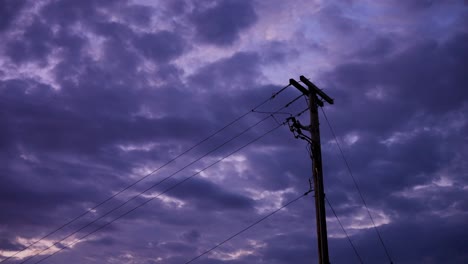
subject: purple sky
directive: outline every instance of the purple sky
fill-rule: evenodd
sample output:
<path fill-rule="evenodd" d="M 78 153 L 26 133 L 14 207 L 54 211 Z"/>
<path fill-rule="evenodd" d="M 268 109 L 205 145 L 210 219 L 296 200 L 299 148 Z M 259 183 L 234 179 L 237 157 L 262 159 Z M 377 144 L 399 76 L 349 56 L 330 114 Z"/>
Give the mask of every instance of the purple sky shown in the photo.
<path fill-rule="evenodd" d="M 246 112 L 301 75 L 308 77 L 335 99 L 335 104 L 324 109 L 333 126 L 371 213 L 394 263 L 468 263 L 468 121 L 468 10 L 466 1 L 394 0 L 385 1 L 263 0 L 133 0 L 68 0 L 0 0 L 0 260 L 8 257 L 141 178 Z M 176 174 L 168 180 L 25 263 L 34 263 L 62 248 L 67 247 L 41 263 L 87 263 L 182 264 L 306 191 L 311 168 L 305 142 L 294 138 L 285 125 L 163 195 L 157 194 L 211 164 L 277 125 L 271 116 L 254 128 Z M 286 263 L 317 263 L 314 198 L 309 195 L 195 262 L 209 264 Z M 364 263 L 389 263 L 323 116 L 321 116 L 322 145 L 326 193 Z M 244 118 L 100 207 L 3 263 L 20 263 L 154 184 L 177 171 L 268 115 L 251 113 Z M 331 263 L 360 263 L 331 211 L 327 209 L 330 257 Z M 300 94 L 290 87 L 257 110 L 273 112 Z M 71 246 L 67 245 L 149 199 L 153 201 Z M 283 111 L 295 114 L 307 107 L 303 98 Z M 287 115 L 277 114 L 276 119 L 281 123 Z M 308 124 L 306 114 L 300 121 Z"/>

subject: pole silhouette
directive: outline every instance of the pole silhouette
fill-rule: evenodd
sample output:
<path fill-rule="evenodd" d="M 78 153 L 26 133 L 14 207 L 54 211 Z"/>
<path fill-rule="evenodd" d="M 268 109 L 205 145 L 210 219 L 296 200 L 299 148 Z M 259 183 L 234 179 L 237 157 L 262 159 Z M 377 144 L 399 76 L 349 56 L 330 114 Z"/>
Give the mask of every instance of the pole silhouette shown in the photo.
<path fill-rule="evenodd" d="M 311 146 L 312 170 L 313 185 L 315 193 L 316 220 L 317 232 L 319 263 L 322 264 L 329 264 L 328 242 L 325 203 L 325 194 L 323 180 L 323 175 L 321 151 L 320 134 L 319 124 L 318 107 L 324 105 L 319 97 L 330 104 L 334 104 L 334 100 L 326 94 L 306 78 L 304 76 L 300 76 L 301 81 L 308 86 L 308 90 L 292 78 L 289 83 L 292 85 L 309 98 L 310 126 L 302 126 L 298 120 L 292 120 L 295 128 L 291 129 L 300 134 L 295 137 L 307 140 Z M 306 136 L 302 134 L 302 129 L 310 131 L 310 137 Z"/>

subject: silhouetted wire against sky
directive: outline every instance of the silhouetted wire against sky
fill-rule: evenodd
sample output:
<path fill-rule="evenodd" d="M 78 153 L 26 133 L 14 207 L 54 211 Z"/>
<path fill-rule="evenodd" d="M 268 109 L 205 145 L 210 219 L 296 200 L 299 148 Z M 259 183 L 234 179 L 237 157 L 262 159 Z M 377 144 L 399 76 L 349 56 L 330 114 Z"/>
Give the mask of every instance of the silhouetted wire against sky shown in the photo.
<path fill-rule="evenodd" d="M 346 158 L 334 131 L 328 118 L 322 106 L 320 108 L 331 132 L 335 142 L 339 150 L 341 156 L 346 166 L 348 172 L 359 195 L 362 202 L 365 207 L 370 220 L 382 247 L 390 263 L 393 263 L 392 258 L 391 258 L 387 248 L 377 227 L 365 200 L 361 191 L 353 174 L 349 164 Z"/>
<path fill-rule="evenodd" d="M 273 116 L 274 112 L 272 114 L 261 119 L 254 124 L 250 126 L 228 140 L 214 148 L 205 154 L 178 170 L 154 184 L 147 188 L 143 191 L 134 196 L 117 206 L 107 212 L 94 220 L 88 223 L 59 240 L 54 242 L 54 243 L 31 256 L 23 260 L 20 264 L 24 263 L 30 259 L 43 253 L 55 246 L 59 245 L 64 241 L 69 238 L 95 223 L 101 219 L 127 204 L 131 201 L 139 197 L 148 191 L 159 185 L 163 182 L 171 178 L 191 165 L 205 157 L 229 143 L 240 136 L 244 134 L 251 129 Z M 248 145 L 254 142 L 262 137 L 267 134 L 274 130 L 271 130 L 254 140 L 245 145 L 239 149 L 202 170 L 192 175 L 189 179 L 214 165 Z M 288 103 L 277 110 L 277 112 L 289 107 L 293 103 L 297 101 L 302 95 L 300 95 Z M 68 247 L 75 244 L 79 241 L 100 229 L 100 228 L 82 237 L 75 242 L 66 246 Z M 169 191 L 173 189 L 172 187 L 156 196 L 149 199 L 147 201 L 150 201 Z M 101 227 L 104 227 L 127 214 L 126 213 L 109 222 L 109 223 Z M 147 203 L 145 202 L 140 205 L 127 212 L 131 212 L 136 209 Z M 285 124 L 280 124 L 273 129 L 279 128 L 279 127 Z M 298 115 L 302 114 L 304 112 L 300 112 Z M 174 185 L 178 186 L 179 184 Z M 42 260 L 41 261 L 35 263 L 41 262 Z"/>
<path fill-rule="evenodd" d="M 272 126 L 281 124 L 285 118 L 302 110 L 303 105 L 296 103 L 287 109 L 271 114 L 299 92 L 281 84 L 304 74 L 338 101 L 332 107 L 325 109 L 361 194 L 341 180 L 347 169 L 341 166 L 331 134 L 321 134 L 327 196 L 346 231 L 365 263 L 423 263 L 427 262 L 467 264 L 468 253 L 460 241 L 468 237 L 466 195 L 468 183 L 468 149 L 464 144 L 468 130 L 468 81 L 466 74 L 468 59 L 467 5 L 462 1 L 317 1 L 291 0 L 155 1 L 149 0 L 77 1 L 55 0 L 1 0 L 0 8 L 0 213 L 0 264 L 18 263 L 105 213 L 264 117 L 271 117 L 233 142 L 186 169 L 189 175 Z M 247 218 L 257 219 L 292 198 L 294 190 L 301 190 L 310 175 L 310 163 L 303 142 L 294 139 L 286 129 L 277 130 L 279 137 L 267 137 L 251 149 L 236 154 L 210 170 L 209 177 L 196 178 L 154 204 L 138 211 L 113 229 L 89 237 L 44 262 L 81 264 L 147 262 L 157 257 L 160 263 L 182 263 L 224 239 L 218 223 L 223 223 L 233 231 L 242 229 Z M 252 253 L 229 251 L 248 248 L 250 241 L 232 239 L 227 247 L 199 262 L 305 264 L 316 259 L 314 231 L 312 211 L 290 206 L 287 218 L 275 217 L 275 230 L 288 225 L 288 236 L 272 234 L 268 227 L 255 229 L 255 240 L 263 246 L 250 249 Z M 329 240 L 330 255 L 335 263 L 358 262 L 336 223 L 337 236 Z M 70 243 L 144 201 L 137 198 L 66 240 Z M 175 182 L 176 176 L 147 193 L 155 194 Z M 63 245 L 57 245 L 24 264 L 33 263 Z M 362 206 L 359 195 L 364 197 L 368 207 Z M 304 124 L 309 123 L 304 115 L 299 119 Z"/>
<path fill-rule="evenodd" d="M 140 197 L 145 193 L 169 179 L 176 175 L 180 172 L 212 153 L 231 142 L 232 141 L 242 135 L 271 117 L 272 116 L 267 116 L 262 119 L 258 121 L 233 137 L 214 148 L 193 161 L 184 166 L 180 169 L 176 171 L 168 176 L 148 187 L 144 190 L 133 196 L 114 208 L 90 222 L 89 222 L 77 230 L 76 230 L 59 240 L 55 242 L 51 245 L 40 251 L 31 257 L 31 258 L 40 254 L 55 246 L 74 235 L 103 218 L 132 201 Z M 20 264 L 27 261 L 27 259 L 20 263 Z"/>
<path fill-rule="evenodd" d="M 186 264 L 191 263 L 195 261 L 219 247 L 225 243 L 238 236 L 256 225 L 261 223 L 262 222 L 275 214 L 284 208 L 285 208 L 290 205 L 309 194 L 311 192 L 309 191 L 305 193 L 286 203 L 277 209 L 259 219 L 246 227 L 235 233 L 221 242 L 209 249 L 198 255 L 186 262 L 184 263 Z"/>
<path fill-rule="evenodd" d="M 328 198 L 325 198 L 326 201 L 336 219 L 341 228 L 343 232 L 347 238 L 354 252 L 360 263 L 364 263 L 359 253 L 358 252 L 356 247 L 349 236 L 348 233 L 340 220 L 336 212 L 330 202 Z"/>
<path fill-rule="evenodd" d="M 100 207 L 120 194 L 134 186 L 178 159 L 205 142 L 242 119 L 275 98 L 291 85 L 288 84 L 257 105 L 255 107 L 236 118 L 205 138 L 187 149 L 157 168 L 114 194 L 81 214 L 73 218 L 57 228 L 48 233 L 21 250 L 16 252 L 10 256 L 0 261 L 2 263 L 8 260 L 48 237 L 54 234 L 60 230 Z M 91 224 L 112 212 L 124 205 L 131 200 L 132 200 L 147 191 L 146 189 L 145 191 L 141 193 L 117 207 L 113 209 L 104 215 L 92 222 L 87 224 L 77 231 L 77 233 Z M 209 154 L 208 153 L 183 168 L 182 170 L 186 168 Z M 171 177 L 168 177 L 152 186 L 150 189 L 157 186 Z M 54 244 L 33 256 L 33 257 L 47 250 L 57 244 Z M 253 126 L 257 125 L 262 122 L 269 117 L 267 117 Z M 69 238 L 68 236 L 63 239 Z M 223 143 L 220 147 L 224 145 Z M 274 112 L 269 113 L 273 114 Z M 176 175 L 174 174 L 170 176 Z"/>
<path fill-rule="evenodd" d="M 36 262 L 34 264 L 40 263 L 45 260 L 49 258 L 59 252 L 65 248 L 69 248 L 80 241 L 92 234 L 111 224 L 121 218 L 129 214 L 139 208 L 145 205 L 151 201 L 172 190 L 204 171 L 208 169 L 229 157 L 251 144 L 255 142 L 270 133 L 274 131 L 280 127 L 285 124 L 281 124 L 276 126 L 264 133 L 258 137 L 250 141 L 239 148 L 220 159 L 214 162 L 181 181 L 164 190 L 164 191 L 153 197 L 149 198 L 145 201 L 137 206 L 110 221 L 98 228 L 92 231 L 77 239 L 73 242 L 66 245 L 55 252 Z"/>

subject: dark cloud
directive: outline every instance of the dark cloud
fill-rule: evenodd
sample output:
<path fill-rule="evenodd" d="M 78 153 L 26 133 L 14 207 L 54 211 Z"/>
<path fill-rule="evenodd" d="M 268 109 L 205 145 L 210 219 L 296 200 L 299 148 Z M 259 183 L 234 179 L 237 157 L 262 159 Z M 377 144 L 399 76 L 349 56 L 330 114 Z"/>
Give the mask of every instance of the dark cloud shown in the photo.
<path fill-rule="evenodd" d="M 380 59 L 388 55 L 394 51 L 395 45 L 394 40 L 388 37 L 384 37 L 383 36 L 375 38 L 367 47 L 364 47 L 360 52 L 359 50 L 358 56 L 363 58 Z"/>
<path fill-rule="evenodd" d="M 49 23 L 59 25 L 65 27 L 71 26 L 78 21 L 81 23 L 87 23 L 97 21 L 104 16 L 99 16 L 101 10 L 106 9 L 112 9 L 117 3 L 122 1 L 117 0 L 113 0 L 105 2 L 103 1 L 98 1 L 86 0 L 77 2 L 75 1 L 66 1 L 54 0 L 40 9 L 42 17 L 46 17 Z"/>
<path fill-rule="evenodd" d="M 267 240 L 268 245 L 265 249 L 261 251 L 263 258 L 268 259 L 272 262 L 269 263 L 283 263 L 287 262 L 292 261 L 300 263 L 305 259 L 312 259 L 316 258 L 316 256 L 311 249 L 314 245 L 314 241 L 310 235 L 304 234 L 291 233 L 287 235 L 282 235 L 273 236 Z"/>
<path fill-rule="evenodd" d="M 0 240 L 0 247 L 5 250 L 13 251 L 20 250 L 22 249 L 22 245 L 8 240 L 9 239 L 4 238 Z"/>
<path fill-rule="evenodd" d="M 186 252 L 192 253 L 194 247 L 190 245 L 184 243 L 176 242 L 167 242 L 169 243 L 165 243 L 162 245 L 161 246 L 166 249 L 175 252 L 179 253 L 178 254 Z"/>
<path fill-rule="evenodd" d="M 200 209 L 207 210 L 228 210 L 232 209 L 239 210 L 250 210 L 253 206 L 253 202 L 250 198 L 231 192 L 222 189 L 222 187 L 205 180 L 195 178 L 171 192 L 170 195 L 186 201 Z"/>
<path fill-rule="evenodd" d="M 182 54 L 185 45 L 182 38 L 175 34 L 171 32 L 167 31 L 161 31 L 154 34 L 145 34 L 139 37 L 135 42 L 135 46 L 140 50 L 145 57 L 150 58 L 158 62 L 165 62 L 177 57 Z"/>
<path fill-rule="evenodd" d="M 408 115 L 414 115 L 418 110 L 434 115 L 457 109 L 467 100 L 468 95 L 463 88 L 467 85 L 467 78 L 459 71 L 465 67 L 465 59 L 467 51 L 460 45 L 466 37 L 465 34 L 459 34 L 441 45 L 430 41 L 411 47 L 397 55 L 372 62 L 364 62 L 344 64 L 336 68 L 328 78 L 333 80 L 333 84 L 338 90 L 332 91 L 342 98 L 339 107 L 343 106 L 351 109 L 348 114 L 334 117 L 341 120 L 337 123 L 343 124 L 348 131 L 365 127 L 377 131 L 391 131 L 406 121 Z M 457 50 L 457 56 L 453 51 Z M 391 120 L 387 119 L 391 116 Z"/>
<path fill-rule="evenodd" d="M 136 5 L 130 5 L 123 8 L 119 9 L 124 12 L 124 17 L 131 23 L 135 24 L 139 26 L 148 26 L 148 25 L 151 21 L 153 11 L 152 8 L 146 6 Z"/>
<path fill-rule="evenodd" d="M 201 236 L 199 232 L 195 230 L 193 230 L 188 232 L 187 232 L 182 235 L 183 239 L 184 239 L 188 242 L 192 243 L 196 242 L 200 239 L 200 235 Z"/>
<path fill-rule="evenodd" d="M 403 7 L 410 10 L 411 11 L 416 11 L 425 10 L 435 5 L 437 5 L 437 1 L 429 0 L 412 0 L 410 1 L 405 1 L 405 3 L 400 3 L 398 4 L 402 4 Z"/>
<path fill-rule="evenodd" d="M 287 43 L 282 42 L 278 41 L 271 41 L 273 42 L 268 42 L 268 44 L 260 50 L 262 57 L 262 63 L 284 63 L 300 55 L 300 54 L 299 50 L 295 49 L 286 49 Z"/>
<path fill-rule="evenodd" d="M 191 17 L 196 29 L 197 38 L 203 42 L 216 45 L 225 46 L 233 44 L 239 37 L 239 33 L 255 23 L 257 19 L 257 16 L 251 1 L 244 0 L 240 1 L 230 1 L 218 1 L 206 8 L 196 8 Z"/>
<path fill-rule="evenodd" d="M 309 71 L 321 88 L 335 98 L 336 105 L 325 107 L 356 179 L 392 256 L 396 263 L 466 263 L 463 226 L 466 221 L 467 149 L 462 143 L 466 141 L 467 77 L 467 35 L 462 25 L 461 11 L 448 20 L 453 3 L 397 3 L 362 6 L 357 3 L 333 3 L 319 10 L 295 1 L 287 11 L 273 6 L 258 11 L 254 1 L 176 1 L 155 5 L 150 1 L 62 1 L 40 2 L 26 6 L 22 1 L 5 1 L 1 4 L 0 29 L 4 41 L 0 45 L 0 176 L 0 247 L 2 257 L 25 246 L 23 239 L 37 239 L 72 219 L 151 172 L 147 178 L 48 238 L 59 239 L 94 220 L 79 236 L 104 225 L 120 216 L 124 217 L 72 247 L 64 240 L 58 246 L 66 249 L 48 259 L 48 263 L 183 263 L 217 244 L 308 189 L 311 166 L 305 142 L 294 138 L 286 125 L 161 196 L 155 197 L 181 180 L 206 167 L 283 121 L 288 115 L 304 110 L 306 102 L 303 98 L 217 150 L 219 145 L 291 101 L 299 94 L 292 86 L 256 110 L 266 113 L 249 112 L 245 117 L 168 164 L 164 165 L 204 138 L 268 98 L 282 87 L 276 78 L 288 72 Z M 309 195 L 198 260 L 202 263 L 305 263 L 317 258 L 313 198 Z M 326 193 L 343 222 L 365 263 L 387 263 L 384 252 L 367 218 L 362 204 L 321 114 L 323 156 Z M 359 263 L 331 213 L 327 210 L 331 263 Z M 388 13 L 378 13 L 389 7 L 411 14 L 395 24 L 408 23 L 410 28 L 396 26 L 389 31 L 387 23 L 394 23 Z M 192 162 L 191 166 L 102 218 L 97 218 Z M 442 33 L 436 22 L 421 19 L 431 12 L 453 30 Z M 414 36 L 410 32 L 422 24 L 431 29 Z M 278 36 L 286 27 L 295 34 Z M 367 24 L 377 16 L 382 24 Z M 126 215 L 127 211 L 143 203 L 142 207 Z M 333 54 L 337 50 L 344 50 L 345 56 Z M 293 63 L 299 56 L 305 64 Z M 299 117 L 307 125 L 307 115 Z"/>
<path fill-rule="evenodd" d="M 13 133 L 15 138 L 21 139 L 21 143 L 27 145 L 30 149 L 57 151 L 82 151 L 90 153 L 95 153 L 104 147 L 116 144 L 138 143 L 166 136 L 170 138 L 176 138 L 191 134 L 189 131 L 200 126 L 198 121 L 191 121 L 188 117 L 183 119 L 172 117 L 157 119 L 149 119 L 144 117 L 120 118 L 116 116 L 119 112 L 134 112 L 138 110 L 137 106 L 124 99 L 125 93 L 116 93 L 117 90 L 96 90 L 83 94 L 84 89 L 77 89 L 81 93 L 66 95 L 74 98 L 74 103 L 67 106 L 68 109 L 46 105 L 37 110 L 31 110 L 27 104 L 16 104 L 12 102 L 4 105 L 4 112 L 15 114 L 18 119 L 8 121 L 11 127 L 15 129 Z M 76 112 L 85 105 L 89 108 L 87 112 Z M 80 102 L 80 97 L 84 101 L 86 96 L 90 96 L 90 100 Z M 64 99 L 60 96 L 53 101 Z M 132 95 L 128 94 L 125 98 L 129 99 Z M 110 103 L 102 105 L 106 100 Z M 111 119 L 106 119 L 111 116 L 115 117 Z M 21 122 L 18 118 L 24 118 Z M 130 135 L 128 131 L 134 131 Z M 170 127 L 172 132 L 167 131 Z M 36 131 L 32 134 L 28 132 Z"/>
<path fill-rule="evenodd" d="M 177 15 L 185 13 L 188 9 L 189 3 L 188 5 L 188 1 L 182 0 L 176 0 L 172 1 L 171 0 L 168 4 L 167 2 L 167 10 L 169 10 L 170 14 L 174 15 L 178 16 Z M 198 4 L 200 4 L 199 2 Z"/>
<path fill-rule="evenodd" d="M 16 18 L 19 13 L 25 5 L 26 1 L 24 0 L 5 0 L 0 3 L 0 32 L 10 27 L 10 26 Z"/>
<path fill-rule="evenodd" d="M 248 89 L 242 86 L 247 85 L 251 86 L 260 76 L 259 65 L 259 56 L 255 53 L 250 53 L 240 52 L 242 53 L 237 53 L 228 58 L 220 60 L 203 67 L 195 74 L 191 77 L 191 81 L 197 86 L 201 88 L 206 89 L 205 87 L 214 87 L 213 84 L 217 87 L 222 87 L 225 89 L 243 89 L 241 88 Z"/>
<path fill-rule="evenodd" d="M 51 45 L 50 41 L 52 37 L 52 32 L 50 28 L 46 25 L 36 18 L 32 24 L 25 31 L 21 36 L 13 40 L 8 43 L 6 49 L 6 53 L 10 58 L 10 59 L 16 63 L 22 63 L 27 62 L 31 60 L 44 63 L 44 60 L 51 51 Z"/>
<path fill-rule="evenodd" d="M 318 20 L 321 26 L 326 30 L 328 34 L 332 33 L 343 34 L 351 34 L 355 32 L 355 31 L 359 29 L 359 25 L 356 21 L 351 18 L 344 15 L 344 13 L 339 6 L 335 5 L 330 5 L 320 10 L 318 16 Z"/>
<path fill-rule="evenodd" d="M 409 263 L 421 262 L 436 263 L 447 261 L 454 263 L 463 263 L 467 259 L 462 252 L 463 239 L 459 232 L 465 232 L 460 228 L 463 220 L 461 219 L 454 221 L 436 217 L 429 224 L 415 215 L 395 225 L 386 226 L 380 231 L 387 236 L 387 241 L 402 241 L 403 235 L 409 239 L 405 242 L 401 243 L 388 243 L 390 246 L 389 251 L 394 254 L 394 262 Z M 384 252 L 381 250 L 363 252 L 364 257 L 372 262 L 384 263 Z M 365 237 L 370 236 L 373 230 L 369 230 L 362 237 L 357 238 L 357 245 L 363 248 L 368 248 L 371 241 Z M 434 248 L 433 254 L 429 256 L 416 253 L 424 251 L 428 248 Z M 444 245 L 444 249 L 435 245 L 440 245 Z M 431 232 L 436 229 L 441 232 Z"/>
<path fill-rule="evenodd" d="M 122 43 L 126 43 L 136 35 L 127 25 L 120 23 L 116 22 L 100 21 L 97 22 L 92 24 L 94 32 L 100 36 L 106 37 L 110 40 L 115 41 Z"/>
<path fill-rule="evenodd" d="M 440 180 L 437 173 L 444 170 L 463 151 L 454 146 L 446 148 L 442 147 L 447 143 L 447 135 L 441 134 L 433 130 L 434 120 L 441 120 L 447 113 L 463 111 L 467 96 L 460 88 L 466 86 L 466 78 L 458 73 L 458 69 L 464 68 L 462 60 L 465 52 L 457 43 L 464 38 L 464 34 L 458 34 L 444 43 L 439 44 L 429 41 L 410 48 L 398 55 L 391 57 L 374 58 L 373 62 L 355 63 L 339 66 L 334 74 L 339 87 L 346 87 L 341 98 L 345 99 L 343 103 L 350 102 L 354 105 L 348 115 L 334 116 L 349 124 L 339 129 L 343 135 L 350 132 L 358 132 L 360 139 L 344 152 L 351 151 L 357 155 L 348 156 L 362 190 L 371 206 L 382 207 L 381 201 L 386 200 L 385 207 L 397 215 L 409 217 L 382 228 L 384 237 L 390 237 L 387 241 L 396 241 L 394 236 L 408 232 L 409 236 L 422 237 L 409 231 L 392 230 L 421 217 L 435 217 L 439 219 L 439 215 L 421 216 L 431 212 L 441 212 L 460 204 L 461 196 L 457 187 L 438 187 L 433 182 Z M 405 256 L 394 256 L 404 259 L 403 263 L 426 262 L 436 263 L 442 261 L 437 255 L 426 257 L 413 253 L 429 246 L 421 240 L 410 245 L 405 243 L 397 245 L 390 243 L 391 247 L 398 247 L 397 251 Z M 336 189 L 334 172 L 335 168 L 325 168 L 332 177 L 328 182 L 330 198 L 352 204 L 359 200 L 343 198 L 342 194 L 353 187 L 351 183 L 346 187 Z M 370 100 L 366 91 L 380 86 L 385 88 L 380 90 L 388 96 L 380 100 L 376 99 Z M 401 133 L 395 143 L 385 146 L 381 142 L 397 131 Z M 381 251 L 380 256 L 367 253 L 364 259 L 368 258 L 375 262 L 384 257 Z M 367 237 L 358 237 L 358 247 L 370 249 L 370 244 L 359 246 L 363 241 L 370 241 Z M 461 139 L 460 131 L 446 130 L 450 137 Z M 430 228 L 421 223 L 413 232 L 427 232 Z M 464 258 L 459 258 L 460 254 L 454 252 L 452 262 L 461 264 Z M 352 210 L 337 209 L 339 215 L 352 214 Z M 411 197 L 393 197 L 399 191 Z M 326 154 L 323 160 L 330 160 L 334 163 L 333 159 Z M 342 180 L 348 177 L 345 171 L 341 176 Z M 457 50 L 457 57 L 451 55 L 453 50 Z M 460 177 L 456 174 L 451 174 L 455 179 Z M 440 233 L 449 235 L 450 231 Z M 432 144 L 437 141 L 443 144 Z M 446 196 L 441 193 L 452 193 Z M 447 81 L 452 85 L 446 86 Z M 410 185 L 417 189 L 408 188 Z M 454 246 L 455 252 L 459 248 Z M 393 196 L 387 200 L 388 195 Z M 442 69 L 453 69 L 446 71 Z M 436 122 L 438 126 L 442 123 Z"/>

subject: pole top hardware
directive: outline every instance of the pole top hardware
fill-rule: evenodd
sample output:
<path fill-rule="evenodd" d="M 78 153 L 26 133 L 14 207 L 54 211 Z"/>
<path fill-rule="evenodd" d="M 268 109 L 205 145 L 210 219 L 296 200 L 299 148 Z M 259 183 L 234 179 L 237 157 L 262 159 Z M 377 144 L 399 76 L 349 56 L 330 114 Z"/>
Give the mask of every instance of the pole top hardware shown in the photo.
<path fill-rule="evenodd" d="M 309 96 L 310 92 L 304 87 L 295 80 L 294 79 L 290 79 L 290 84 L 294 86 L 296 88 L 306 96 Z M 322 107 L 324 106 L 323 102 L 319 100 L 316 100 L 318 105 Z"/>
<path fill-rule="evenodd" d="M 331 98 L 314 84 L 305 77 L 302 75 L 301 74 L 300 79 L 301 81 L 306 84 L 309 88 L 309 89 L 313 89 L 319 96 L 330 104 L 334 104 L 334 99 Z"/>
<path fill-rule="evenodd" d="M 300 84 L 294 79 L 290 78 L 290 85 L 292 85 L 305 95 L 307 95 L 308 96 L 310 92 L 308 91 L 313 91 L 322 98 L 322 99 L 330 104 L 334 104 L 334 99 L 331 98 L 314 84 L 305 77 L 304 76 L 300 76 L 300 80 L 305 84 L 308 86 L 309 90 L 308 90 Z M 324 106 L 323 101 L 319 100 L 317 100 L 317 104 L 322 107 Z"/>

